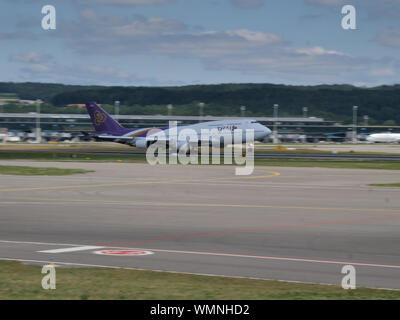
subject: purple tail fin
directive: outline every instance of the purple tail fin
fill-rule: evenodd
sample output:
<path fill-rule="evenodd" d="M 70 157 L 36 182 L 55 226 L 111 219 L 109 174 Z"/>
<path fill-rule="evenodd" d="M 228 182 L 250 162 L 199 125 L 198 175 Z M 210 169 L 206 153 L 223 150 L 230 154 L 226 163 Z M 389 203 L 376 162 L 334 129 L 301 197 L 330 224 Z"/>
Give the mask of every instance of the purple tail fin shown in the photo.
<path fill-rule="evenodd" d="M 120 134 L 127 130 L 123 127 L 108 114 L 99 106 L 94 102 L 87 102 L 86 105 L 87 110 L 90 116 L 91 120 L 96 132 L 106 133 L 116 135 Z"/>

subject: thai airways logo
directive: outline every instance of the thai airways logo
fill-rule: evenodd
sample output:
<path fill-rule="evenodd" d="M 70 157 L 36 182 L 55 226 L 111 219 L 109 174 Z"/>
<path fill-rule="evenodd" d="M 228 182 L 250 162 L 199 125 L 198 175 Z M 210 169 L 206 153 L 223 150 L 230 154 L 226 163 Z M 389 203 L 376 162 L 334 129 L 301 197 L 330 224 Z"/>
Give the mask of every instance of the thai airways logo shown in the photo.
<path fill-rule="evenodd" d="M 238 127 L 234 125 L 224 125 L 226 126 L 221 126 L 217 127 L 217 128 L 219 132 L 226 131 L 232 131 L 232 132 L 236 130 L 237 128 L 238 130 Z"/>
<path fill-rule="evenodd" d="M 98 110 L 97 109 L 94 113 L 94 120 L 95 126 L 99 126 L 105 122 L 107 118 L 107 116 L 103 113 Z"/>

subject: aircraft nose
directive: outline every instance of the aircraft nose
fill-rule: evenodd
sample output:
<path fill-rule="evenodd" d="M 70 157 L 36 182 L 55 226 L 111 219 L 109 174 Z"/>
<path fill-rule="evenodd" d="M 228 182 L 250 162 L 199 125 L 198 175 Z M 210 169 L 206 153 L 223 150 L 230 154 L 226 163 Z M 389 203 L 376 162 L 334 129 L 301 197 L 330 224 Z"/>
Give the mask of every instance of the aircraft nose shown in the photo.
<path fill-rule="evenodd" d="M 264 128 L 263 129 L 265 130 L 263 130 L 266 137 L 267 136 L 271 134 L 271 130 L 268 128 L 264 126 Z"/>

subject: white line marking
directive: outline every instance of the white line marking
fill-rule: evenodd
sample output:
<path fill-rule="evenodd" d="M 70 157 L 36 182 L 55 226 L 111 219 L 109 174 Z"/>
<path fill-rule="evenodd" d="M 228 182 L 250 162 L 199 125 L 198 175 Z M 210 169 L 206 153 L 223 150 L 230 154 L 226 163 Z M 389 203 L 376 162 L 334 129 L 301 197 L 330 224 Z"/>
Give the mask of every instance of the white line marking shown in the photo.
<path fill-rule="evenodd" d="M 84 251 L 96 249 L 102 248 L 104 247 L 96 246 L 83 246 L 81 247 L 63 248 L 59 249 L 55 249 L 39 251 L 37 252 L 44 253 L 63 253 L 67 252 Z"/>
<path fill-rule="evenodd" d="M 95 249 L 102 248 L 118 249 L 129 250 L 147 250 L 157 252 L 177 253 L 188 254 L 206 255 L 223 256 L 250 258 L 262 259 L 275 260 L 298 262 L 321 263 L 330 264 L 349 264 L 370 267 L 392 268 L 400 269 L 400 265 L 394 265 L 378 264 L 358 262 L 327 260 L 319 260 L 298 258 L 280 257 L 267 256 L 247 255 L 227 253 L 204 252 L 198 251 L 193 251 L 171 250 L 162 249 L 144 248 L 125 247 L 117 246 L 85 246 L 88 247 L 94 247 Z M 48 245 L 52 245 L 63 246 L 61 245 L 69 246 L 82 247 L 82 245 L 74 244 L 47 243 L 39 242 L 10 241 L 4 240 L 0 240 L 0 243 L 10 243 L 33 244 Z"/>
<path fill-rule="evenodd" d="M 229 257 L 250 258 L 256 259 L 275 260 L 296 262 L 319 263 L 325 264 L 356 265 L 361 266 L 372 267 L 391 268 L 400 269 L 400 265 L 375 264 L 371 263 L 355 262 L 344 261 L 330 260 L 320 260 L 300 258 L 281 257 L 271 256 L 243 255 L 245 254 L 220 253 L 212 252 L 191 251 L 171 250 L 146 248 L 124 248 L 126 249 L 147 250 L 157 252 L 175 253 L 190 254 L 204 255 L 223 256 Z M 112 248 L 123 248 L 121 247 L 109 247 Z"/>
<path fill-rule="evenodd" d="M 0 243 L 4 243 L 19 244 L 26 244 L 41 245 L 60 246 L 73 246 L 80 247 L 84 245 L 82 244 L 78 245 L 78 244 L 58 243 L 54 243 L 40 242 L 22 241 L 1 240 L 0 240 Z"/>

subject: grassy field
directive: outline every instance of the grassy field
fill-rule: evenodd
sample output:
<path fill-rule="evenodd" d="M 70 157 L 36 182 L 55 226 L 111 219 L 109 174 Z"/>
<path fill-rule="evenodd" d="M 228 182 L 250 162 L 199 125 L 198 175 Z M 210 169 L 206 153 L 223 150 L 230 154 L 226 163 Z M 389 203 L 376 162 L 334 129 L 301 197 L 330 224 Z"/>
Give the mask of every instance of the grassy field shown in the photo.
<path fill-rule="evenodd" d="M 145 163 L 146 161 L 145 155 L 122 155 L 94 154 L 50 152 L 38 152 L 30 151 L 28 152 L 14 152 L 0 153 L 0 160 L 12 160 L 16 159 L 27 160 L 50 161 L 81 161 L 88 162 L 92 161 L 97 162 L 117 162 L 140 163 Z M 400 170 L 400 161 L 384 161 L 374 160 L 370 161 L 342 160 L 331 160 L 279 159 L 265 159 L 255 158 L 255 165 L 260 166 L 298 167 L 311 167 L 334 168 L 368 169 Z"/>
<path fill-rule="evenodd" d="M 85 150 L 100 151 L 139 151 L 143 152 L 145 150 L 125 145 L 113 143 L 99 142 L 95 143 L 87 142 L 82 142 L 80 143 L 76 143 L 36 144 L 20 144 L 20 143 L 0 145 L 0 150 L 17 151 L 29 151 L 33 152 L 39 150 L 45 150 L 57 152 L 71 152 L 75 150 L 78 152 L 83 149 Z M 255 145 L 255 153 L 276 154 L 285 154 L 295 156 L 299 154 L 332 155 L 332 151 L 336 150 L 337 154 L 346 155 L 384 155 L 388 156 L 393 155 L 399 155 L 400 153 L 396 152 L 360 151 L 347 151 L 335 149 L 329 150 L 322 150 L 307 146 L 303 146 L 293 145 L 297 147 L 293 150 L 288 149 L 284 150 L 280 149 L 275 145 Z"/>
<path fill-rule="evenodd" d="M 29 160 L 52 161 L 109 161 L 113 162 L 120 160 L 132 162 L 137 162 L 144 163 L 146 159 L 144 155 L 116 155 L 83 153 L 63 152 L 42 152 L 28 151 L 26 152 L 0 152 L 0 160 Z"/>
<path fill-rule="evenodd" d="M 291 167 L 311 167 L 334 168 L 364 169 L 373 169 L 396 170 L 400 170 L 400 161 L 380 161 L 376 160 L 368 161 L 363 161 L 345 160 L 341 161 L 323 160 L 307 160 L 287 159 L 278 160 L 260 159 L 256 159 L 255 162 L 256 165 L 270 166 Z"/>
<path fill-rule="evenodd" d="M 0 165 L 0 174 L 11 175 L 27 175 L 31 176 L 42 175 L 49 175 L 56 176 L 76 174 L 82 174 L 90 172 L 95 172 L 81 169 L 70 169 L 48 168 L 43 168 L 24 166 L 6 166 Z"/>
<path fill-rule="evenodd" d="M 396 291 L 359 288 L 355 290 L 345 290 L 338 286 L 293 283 L 276 281 L 203 276 L 173 273 L 117 269 L 95 268 L 56 268 L 56 290 L 45 291 L 41 286 L 41 266 L 27 265 L 12 261 L 0 261 L 0 299 L 72 299 L 76 300 L 99 299 L 115 299 L 119 300 L 128 299 L 149 300 L 156 299 L 167 300 L 182 299 L 186 300 L 237 299 L 277 300 L 282 299 L 290 300 L 319 299 L 349 299 L 353 300 L 366 299 L 400 299 L 400 291 Z"/>
<path fill-rule="evenodd" d="M 396 183 L 392 184 L 371 184 L 371 186 L 386 187 L 400 187 L 400 183 Z"/>

